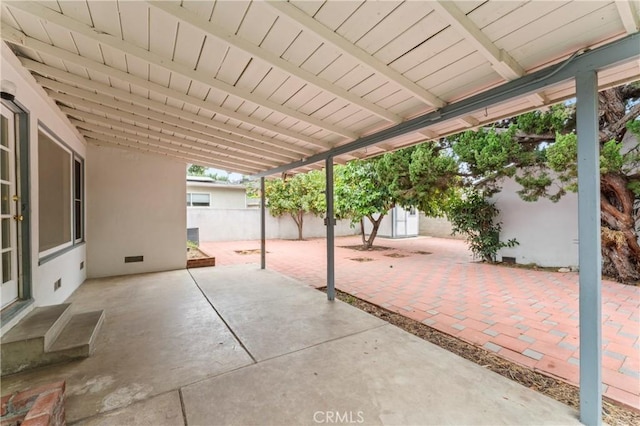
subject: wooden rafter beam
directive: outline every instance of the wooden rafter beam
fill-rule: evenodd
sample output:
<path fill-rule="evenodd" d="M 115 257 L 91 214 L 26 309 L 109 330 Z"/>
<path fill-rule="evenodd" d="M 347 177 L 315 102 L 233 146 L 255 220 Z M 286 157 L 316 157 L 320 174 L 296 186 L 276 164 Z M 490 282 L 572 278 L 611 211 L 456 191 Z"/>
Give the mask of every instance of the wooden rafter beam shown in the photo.
<path fill-rule="evenodd" d="M 252 168 L 241 168 L 243 167 L 228 168 L 223 164 L 213 160 L 206 161 L 202 160 L 196 160 L 188 155 L 154 146 L 137 143 L 132 143 L 124 140 L 112 139 L 102 136 L 97 139 L 91 138 L 83 135 L 90 144 L 98 146 L 105 146 L 124 150 L 139 153 L 143 155 L 150 155 L 167 159 L 178 161 L 185 163 L 194 163 L 199 165 L 217 168 L 222 170 L 247 174 L 256 173 Z"/>
<path fill-rule="evenodd" d="M 524 71 L 520 65 L 505 51 L 499 48 L 482 32 L 478 26 L 459 9 L 453 1 L 438 0 L 429 3 L 430 6 L 471 44 L 491 63 L 494 70 L 503 77 L 508 80 L 513 80 L 524 75 Z"/>
<path fill-rule="evenodd" d="M 88 79 L 70 73 L 26 58 L 19 58 L 25 67 L 33 72 L 50 78 L 35 76 L 36 80 L 42 85 L 57 90 L 56 87 L 74 87 L 61 81 L 105 95 L 121 101 L 127 101 L 122 103 L 131 103 L 152 111 L 150 115 L 156 116 L 153 111 L 162 112 L 164 119 L 176 124 L 173 118 L 181 118 L 179 122 L 188 123 L 189 128 L 206 133 L 213 132 L 222 138 L 242 144 L 247 143 L 254 147 L 260 147 L 266 145 L 265 150 L 293 159 L 298 159 L 302 156 L 312 155 L 314 151 L 291 144 L 279 139 L 267 137 L 248 130 L 218 121 L 156 101 Z M 52 82 L 51 78 L 55 78 L 58 85 L 54 87 L 46 86 Z M 223 138 L 222 133 L 226 134 Z"/>
<path fill-rule="evenodd" d="M 361 97 L 319 77 L 315 74 L 305 70 L 278 56 L 232 33 L 226 31 L 221 27 L 176 4 L 153 1 L 146 1 L 149 5 L 159 9 L 187 24 L 188 24 L 228 45 L 241 50 L 264 62 L 306 82 L 333 96 L 341 98 L 383 119 L 397 124 L 403 120 L 399 116 L 371 102 L 365 100 Z"/>
<path fill-rule="evenodd" d="M 16 8 L 37 18 L 43 19 L 64 29 L 84 36 L 103 45 L 132 56 L 173 73 L 180 75 L 224 93 L 228 94 L 290 117 L 294 119 L 347 138 L 356 139 L 357 135 L 352 132 L 325 122 L 321 120 L 257 95 L 248 90 L 229 84 L 211 77 L 209 74 L 171 60 L 146 49 L 127 42 L 118 37 L 102 32 L 85 24 L 35 2 L 10 1 L 5 3 L 11 8 Z"/>
<path fill-rule="evenodd" d="M 424 129 L 419 132 L 422 135 L 426 136 L 429 140 L 433 140 L 437 139 L 441 137 L 438 133 L 430 129 Z"/>
<path fill-rule="evenodd" d="M 473 128 L 478 126 L 481 124 L 479 120 L 472 116 L 464 116 L 466 117 L 461 117 L 457 120 L 462 123 L 463 123 L 463 125 L 469 128 Z"/>
<path fill-rule="evenodd" d="M 615 2 L 618 12 L 623 23 L 624 27 L 628 34 L 632 34 L 640 30 L 640 17 L 638 16 L 638 12 L 635 8 L 632 2 L 628 0 L 616 0 Z"/>
<path fill-rule="evenodd" d="M 136 125 L 127 123 L 111 118 L 101 116 L 97 114 L 65 106 L 60 106 L 60 109 L 68 116 L 92 121 L 108 127 L 115 127 L 132 132 L 152 136 L 175 144 L 207 151 L 211 153 L 223 155 L 233 158 L 237 162 L 241 164 L 245 162 L 267 165 L 282 164 L 277 162 L 231 150 L 222 149 L 218 146 L 199 141 L 194 141 L 140 126 L 140 122 Z M 102 113 L 106 115 L 116 116 L 120 119 L 129 119 L 126 114 L 118 115 L 117 110 L 109 109 L 95 105 L 90 105 L 78 99 L 75 103 L 72 99 L 65 98 L 64 102 L 70 103 Z M 160 123 L 147 123 L 148 126 L 171 132 Z M 74 125 L 79 126 L 82 123 L 76 120 L 71 120 Z"/>
<path fill-rule="evenodd" d="M 540 92 L 541 93 L 535 93 L 528 96 L 527 95 L 527 99 L 535 106 L 537 106 L 541 107 L 549 103 L 549 100 L 544 93 Z"/>
<path fill-rule="evenodd" d="M 227 168 L 234 165 L 242 166 L 265 167 L 267 166 L 258 160 L 254 160 L 250 157 L 237 159 L 237 153 L 218 150 L 210 147 L 202 147 L 198 145 L 192 144 L 182 139 L 162 134 L 152 130 L 141 128 L 137 128 L 131 129 L 129 124 L 107 120 L 100 116 L 90 117 L 84 116 L 83 119 L 92 121 L 100 124 L 94 124 L 88 121 L 82 121 L 71 118 L 71 121 L 82 133 L 86 135 L 88 131 L 115 137 L 123 138 L 135 142 L 139 141 L 160 146 L 182 152 L 191 156 L 209 160 L 214 159 L 224 162 Z"/>
<path fill-rule="evenodd" d="M 333 46 L 345 54 L 355 59 L 359 63 L 375 72 L 385 77 L 390 81 L 396 84 L 421 101 L 437 109 L 445 105 L 444 101 L 388 66 L 367 52 L 358 47 L 325 26 L 290 3 L 278 0 L 269 0 L 265 2 L 278 11 L 279 15 L 288 19 L 305 31 L 310 31 L 325 42 Z"/>
<path fill-rule="evenodd" d="M 239 113 L 193 97 L 128 73 L 86 58 L 63 49 L 58 48 L 28 36 L 20 31 L 7 25 L 1 25 L 0 32 L 2 39 L 16 45 L 53 56 L 64 61 L 68 61 L 82 67 L 113 77 L 125 82 L 157 93 L 203 109 L 236 120 L 279 134 L 325 149 L 329 148 L 328 144 L 296 132 L 260 120 L 250 116 Z"/>
<path fill-rule="evenodd" d="M 147 147 L 152 147 L 165 153 L 184 156 L 189 158 L 196 162 L 203 162 L 214 163 L 225 168 L 236 167 L 245 168 L 248 170 L 257 166 L 251 165 L 253 167 L 246 167 L 232 162 L 228 162 L 223 158 L 200 152 L 189 150 L 183 147 L 144 137 L 113 131 L 109 132 L 108 130 L 100 131 L 95 131 L 80 127 L 82 133 L 85 137 L 109 142 L 126 144 L 130 146 L 137 146 L 141 145 Z"/>
<path fill-rule="evenodd" d="M 44 87 L 49 88 L 48 95 L 57 100 L 76 102 L 82 99 L 89 101 L 100 106 L 113 108 L 112 112 L 121 111 L 120 116 L 134 120 L 139 116 L 142 123 L 149 124 L 154 120 L 161 124 L 164 128 L 175 133 L 180 133 L 186 136 L 210 141 L 216 145 L 255 155 L 274 159 L 280 162 L 286 162 L 289 157 L 274 153 L 269 147 L 261 146 L 250 140 L 244 140 L 240 143 L 230 140 L 229 135 L 196 123 L 190 122 L 117 100 L 108 96 L 93 93 L 82 89 L 76 88 L 41 77 L 37 77 L 37 81 Z M 79 98 L 75 101 L 72 97 Z"/>

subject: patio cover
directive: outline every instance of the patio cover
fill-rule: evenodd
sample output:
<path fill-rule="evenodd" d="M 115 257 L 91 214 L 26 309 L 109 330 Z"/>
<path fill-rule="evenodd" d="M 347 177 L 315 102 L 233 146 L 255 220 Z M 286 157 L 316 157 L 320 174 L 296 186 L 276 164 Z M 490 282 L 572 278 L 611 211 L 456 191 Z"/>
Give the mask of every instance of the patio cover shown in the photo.
<path fill-rule="evenodd" d="M 177 2 L 97 1 L 2 1 L 2 54 L 28 70 L 88 143 L 125 149 L 262 177 L 285 171 L 301 171 L 326 166 L 328 183 L 332 181 L 333 164 L 362 158 L 463 131 L 574 97 L 577 93 L 580 255 L 580 339 L 581 421 L 586 424 L 601 423 L 600 222 L 596 91 L 640 79 L 640 2 L 635 1 L 324 1 L 185 1 Z M 328 296 L 333 297 L 333 226 L 327 226 Z M 332 218 L 332 190 L 327 191 L 328 216 Z"/>
<path fill-rule="evenodd" d="M 530 91 L 480 103 L 460 114 L 445 116 L 439 112 L 464 100 L 582 54 L 638 31 L 639 1 L 544 2 L 540 1 L 409 1 L 405 2 L 319 1 L 201 1 L 164 2 L 160 1 L 3 1 L 2 6 L 2 37 L 88 143 L 113 146 L 252 175 L 294 163 L 298 172 L 323 166 L 312 162 L 333 148 L 346 147 L 333 158 L 338 164 L 470 129 L 575 96 L 575 83 L 569 78 Z M 597 76 L 600 89 L 640 78 L 638 56 L 604 66 Z M 347 144 L 430 113 L 429 119 L 414 127 L 352 148 Z"/>

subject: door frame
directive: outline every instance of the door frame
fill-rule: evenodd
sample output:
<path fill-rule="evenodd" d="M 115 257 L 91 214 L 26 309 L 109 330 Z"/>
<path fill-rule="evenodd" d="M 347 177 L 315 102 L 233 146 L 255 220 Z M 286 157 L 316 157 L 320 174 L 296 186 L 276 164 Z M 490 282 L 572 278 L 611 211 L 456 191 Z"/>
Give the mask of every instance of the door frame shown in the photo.
<path fill-rule="evenodd" d="M 18 171 L 17 139 L 14 113 L 4 106 L 0 104 L 2 120 L 3 144 L 0 151 L 3 155 L 2 174 L 2 185 L 3 193 L 2 238 L 3 242 L 2 251 L 2 302 L 0 309 L 5 308 L 19 299 L 19 278 L 20 270 L 18 266 L 20 261 L 20 250 L 18 246 L 19 230 L 19 218 L 18 214 L 19 206 L 19 191 L 17 181 Z M 8 255 L 8 263 L 5 265 L 5 255 Z M 8 224 L 6 230 L 4 224 Z"/>
<path fill-rule="evenodd" d="M 16 214 L 24 216 L 17 227 L 18 285 L 18 300 L 0 312 L 0 321 L 4 324 L 10 321 L 24 309 L 33 303 L 32 282 L 31 235 L 31 202 L 30 185 L 31 181 L 30 172 L 30 115 L 28 110 L 16 100 L 1 99 L 2 105 L 14 114 L 14 118 L 16 181 L 16 192 L 20 197 Z"/>

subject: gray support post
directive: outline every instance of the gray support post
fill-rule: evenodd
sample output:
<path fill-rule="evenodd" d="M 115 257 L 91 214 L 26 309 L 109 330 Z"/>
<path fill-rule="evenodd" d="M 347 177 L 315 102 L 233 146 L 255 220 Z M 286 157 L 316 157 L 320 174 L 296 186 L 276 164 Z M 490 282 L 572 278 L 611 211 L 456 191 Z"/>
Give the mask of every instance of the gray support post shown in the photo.
<path fill-rule="evenodd" d="M 265 195 L 265 178 L 261 176 L 260 181 L 260 195 L 261 199 L 260 203 L 261 213 L 261 269 L 266 269 L 266 218 Z"/>
<path fill-rule="evenodd" d="M 579 273 L 579 312 L 580 346 L 580 421 L 587 426 L 601 425 L 602 407 L 601 352 L 601 233 L 599 145 L 599 133 L 597 75 L 596 70 L 576 73 L 578 157 L 578 175 Z"/>
<path fill-rule="evenodd" d="M 333 167 L 333 157 L 329 156 L 326 160 L 326 165 L 325 169 L 326 173 L 326 205 L 327 209 L 326 226 L 327 237 L 326 241 L 327 247 L 327 297 L 329 301 L 333 301 L 335 298 L 335 267 L 334 226 L 335 222 L 334 213 L 334 190 Z"/>

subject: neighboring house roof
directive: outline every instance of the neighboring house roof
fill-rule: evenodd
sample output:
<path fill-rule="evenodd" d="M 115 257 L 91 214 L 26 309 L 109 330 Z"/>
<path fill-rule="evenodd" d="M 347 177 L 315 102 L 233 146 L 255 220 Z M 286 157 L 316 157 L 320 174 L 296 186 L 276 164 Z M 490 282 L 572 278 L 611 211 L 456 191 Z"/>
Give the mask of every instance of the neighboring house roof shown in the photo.
<path fill-rule="evenodd" d="M 187 182 L 214 182 L 214 179 L 208 176 L 187 176 Z"/>
<path fill-rule="evenodd" d="M 215 181 L 211 178 L 207 177 L 201 177 L 187 176 L 187 187 L 199 187 L 218 188 L 222 188 L 236 190 L 240 190 L 245 191 L 246 187 L 242 184 L 238 184 L 221 181 Z"/>

